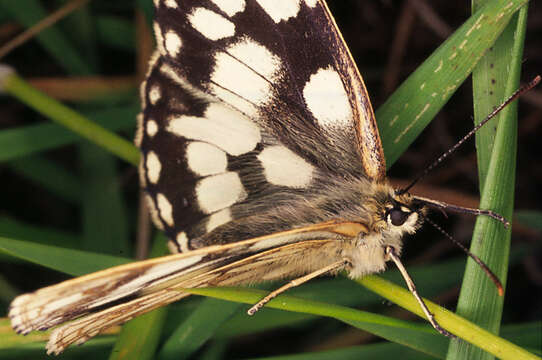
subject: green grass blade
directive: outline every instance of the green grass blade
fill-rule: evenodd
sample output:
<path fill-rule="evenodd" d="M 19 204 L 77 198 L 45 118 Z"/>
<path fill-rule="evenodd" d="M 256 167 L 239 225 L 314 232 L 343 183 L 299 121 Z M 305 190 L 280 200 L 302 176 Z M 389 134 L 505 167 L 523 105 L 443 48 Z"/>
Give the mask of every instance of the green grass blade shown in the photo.
<path fill-rule="evenodd" d="M 78 52 L 82 55 L 85 61 L 91 67 L 93 73 L 101 72 L 99 58 L 99 53 L 96 42 L 96 24 L 91 9 L 90 1 L 80 6 L 65 17 L 59 22 L 58 26 L 74 46 L 77 47 Z M 58 9 L 68 3 L 66 0 L 55 0 Z M 72 75 L 86 75 L 83 73 L 72 73 Z"/>
<path fill-rule="evenodd" d="M 120 179 L 117 168 L 117 159 L 102 149 L 87 143 L 79 145 L 79 162 L 81 169 L 81 176 L 85 190 L 83 197 L 82 208 L 83 238 L 82 249 L 126 257 L 132 257 L 131 245 L 129 236 L 130 232 Z"/>
<path fill-rule="evenodd" d="M 8 165 L 15 173 L 43 187 L 63 200 L 73 204 L 77 204 L 81 203 L 81 194 L 84 194 L 82 183 L 78 178 L 65 168 L 59 164 L 40 155 L 34 155 L 21 158 L 10 161 Z"/>
<path fill-rule="evenodd" d="M 287 295 L 281 295 L 280 297 L 269 302 L 266 307 L 330 317 L 346 322 L 361 329 L 372 332 L 389 340 L 393 340 L 429 353 L 444 352 L 446 348 L 439 344 L 438 335 L 433 334 L 431 328 L 425 325 L 397 319 L 381 315 L 332 304 L 298 298 Z M 197 289 L 186 289 L 186 291 L 195 294 L 214 297 L 231 301 L 242 302 L 248 304 L 254 304 L 268 293 L 260 290 L 239 288 L 199 288 Z M 408 340 L 414 338 L 419 339 L 424 337 L 424 341 L 414 343 Z"/>
<path fill-rule="evenodd" d="M 427 300 L 424 300 L 430 310 L 435 316 L 436 320 L 446 329 L 459 337 L 465 341 L 455 340 L 451 340 L 450 343 L 470 343 L 502 359 L 518 360 L 519 359 L 537 359 L 537 357 L 522 348 L 503 339 L 487 331 L 475 324 Z M 358 280 L 359 283 L 375 292 L 423 318 L 425 317 L 418 303 L 411 295 L 408 290 L 388 282 L 376 276 L 368 276 Z"/>
<path fill-rule="evenodd" d="M 0 131 L 0 162 L 7 161 L 34 154 L 81 141 L 81 137 L 75 133 L 58 124 L 45 123 L 37 125 L 32 125 Z M 134 118 L 138 111 L 137 106 L 126 106 L 97 111 L 89 113 L 88 117 L 99 125 L 111 131 L 130 129 L 134 127 Z"/>
<path fill-rule="evenodd" d="M 492 45 L 503 30 L 514 12 L 527 2 L 523 0 L 493 0 L 473 15 L 428 58 L 394 93 L 376 112 L 380 134 L 388 167 L 392 165 L 429 123 L 456 90 L 467 77 L 480 59 Z"/>
<path fill-rule="evenodd" d="M 13 359 L 11 360 L 30 359 L 35 360 L 37 359 L 50 360 L 51 356 L 47 355 L 44 350 L 45 344 L 50 332 L 32 332 L 26 336 L 20 336 L 12 330 L 9 319 L 5 318 L 0 318 L 0 355 L 0 359 L 4 360 Z M 54 359 L 60 360 L 75 359 L 79 360 L 88 359 L 101 359 L 113 345 L 114 337 L 108 335 L 104 335 L 93 339 L 79 347 L 73 347 L 67 350 L 67 351 Z"/>
<path fill-rule="evenodd" d="M 445 344 L 448 340 L 427 326 L 340 306 L 281 295 L 280 297 L 269 302 L 266 306 L 290 311 L 301 312 L 330 317 L 343 321 L 347 321 L 351 324 L 362 329 L 366 326 L 370 327 L 370 331 L 389 340 L 395 341 L 429 354 L 444 357 L 446 349 Z M 516 345 L 509 342 L 484 330 L 476 325 L 426 300 L 427 304 L 441 325 L 465 339 L 502 359 L 516 360 L 521 359 L 538 359 L 537 357 Z M 401 287 L 375 276 L 368 276 L 357 281 L 388 299 L 398 299 L 396 303 L 400 306 L 423 317 L 424 316 L 419 305 L 409 292 Z M 227 300 L 253 304 L 267 293 L 261 291 L 236 288 L 205 288 L 203 289 L 186 289 L 189 293 L 215 297 Z"/>
<path fill-rule="evenodd" d="M 92 69 L 64 35 L 55 25 L 43 30 L 36 36 L 37 40 L 40 44 L 55 60 L 59 64 L 69 73 L 83 75 L 92 73 Z M 48 15 L 38 0 L 18 0 L 16 1 L 4 1 L 0 2 L 0 8 L 9 13 L 11 17 L 28 28 L 39 22 Z"/>
<path fill-rule="evenodd" d="M 204 300 L 192 314 L 168 337 L 159 353 L 157 358 L 161 360 L 166 360 L 183 358 L 187 358 L 202 346 L 208 339 L 212 337 L 218 328 L 234 314 L 238 312 L 242 305 L 238 303 L 226 302 L 221 300 L 208 298 Z"/>
<path fill-rule="evenodd" d="M 253 360 L 261 359 L 270 360 L 333 360 L 337 359 L 346 360 L 350 359 L 354 360 L 361 359 L 399 359 L 403 360 L 410 359 L 434 359 L 435 357 L 422 354 L 419 352 L 397 344 L 389 343 L 379 343 L 375 344 L 368 344 L 361 346 L 356 346 L 334 350 L 304 353 L 300 354 L 276 356 L 261 358 L 254 358 Z M 516 340 L 520 341 L 525 333 L 529 333 L 538 338 L 538 334 L 542 331 L 540 323 L 532 323 L 528 324 L 520 324 L 516 326 L 507 326 L 502 329 L 508 336 L 517 333 L 519 334 Z"/>
<path fill-rule="evenodd" d="M 5 217 L 0 217 L 0 237 L 2 237 L 37 243 L 67 248 L 78 246 L 81 238 L 77 235 L 54 229 L 46 228 L 18 221 Z M 0 252 L 0 260 L 9 259 L 16 259 L 16 257 L 8 256 Z"/>
<path fill-rule="evenodd" d="M 150 359 L 154 359 L 156 350 L 161 340 L 163 325 L 168 315 L 168 311 L 167 307 L 163 307 L 137 317 L 124 325 L 109 356 L 109 360 L 119 360 L 124 359 L 128 360 L 135 359 L 143 360 Z"/>
<path fill-rule="evenodd" d="M 372 308 L 382 302 L 382 297 L 359 286 L 352 280 L 342 277 L 314 280 L 300 287 L 292 289 L 287 293 L 289 295 L 305 299 L 364 309 Z M 229 337 L 264 331 L 286 326 L 290 327 L 302 324 L 307 321 L 316 319 L 316 316 L 307 314 L 287 312 L 264 308 L 258 312 L 258 316 L 250 317 L 243 312 L 236 315 L 222 326 L 216 336 L 223 337 Z M 431 265 L 409 267 L 409 272 L 415 280 L 418 287 L 423 290 L 424 295 L 430 298 L 459 284 L 465 264 L 465 259 L 462 258 Z M 396 270 L 390 269 L 381 276 L 388 280 L 397 283 L 403 282 L 400 273 Z"/>
<path fill-rule="evenodd" d="M 369 344 L 361 346 L 355 346 L 346 348 L 317 352 L 309 352 L 301 354 L 277 356 L 262 358 L 253 358 L 252 360 L 333 360 L 339 359 L 344 360 L 375 359 L 390 359 L 413 360 L 435 359 L 435 357 L 423 355 L 418 352 L 397 344 L 389 343 L 380 343 L 376 344 Z"/>
<path fill-rule="evenodd" d="M 77 112 L 69 108 L 55 100 L 47 96 L 31 86 L 16 74 L 14 72 L 6 75 L 0 72 L 0 90 L 10 94 L 50 119 L 61 124 L 81 136 L 111 152 L 122 159 L 136 166 L 139 161 L 139 152 L 133 144 L 117 135 L 108 131 Z"/>
<path fill-rule="evenodd" d="M 517 134 L 517 101 L 503 110 L 499 116 L 496 134 L 493 133 L 495 124 L 488 124 L 482 133 L 478 135 L 477 147 L 481 189 L 480 208 L 491 209 L 502 214 L 508 219 L 512 218 L 514 198 Z M 490 111 L 492 106 L 498 105 L 504 98 L 518 88 L 527 14 L 526 6 L 519 12 L 494 47 L 493 53 L 497 54 L 498 58 L 491 56 L 475 70 L 477 75 L 473 77 L 475 94 L 474 104 L 478 103 L 478 98 L 487 98 L 491 91 L 500 93 L 493 102 L 475 106 L 475 121 L 480 122 Z M 469 260 L 467 265 L 456 312 L 494 333 L 499 331 L 504 299 L 498 295 L 493 284 L 474 261 Z M 502 281 L 506 285 L 511 229 L 505 229 L 500 223 L 482 216 L 477 219 L 472 239 L 471 251 L 482 259 Z M 462 342 L 454 342 L 450 344 L 448 359 L 492 359 L 492 356 Z M 508 75 L 507 79 L 493 85 L 492 72 L 496 66 L 498 72 Z"/>
<path fill-rule="evenodd" d="M 10 255 L 18 257 L 27 261 L 75 276 L 79 276 L 129 262 L 129 259 L 71 249 L 62 248 L 12 239 L 4 237 L 0 237 L 0 251 Z"/>
<path fill-rule="evenodd" d="M 223 340 L 215 340 L 203 351 L 199 357 L 199 360 L 220 360 L 225 358 L 225 352 L 227 348 L 228 343 Z"/>
<path fill-rule="evenodd" d="M 135 51 L 136 46 L 135 41 L 135 33 L 133 24 L 126 20 L 112 16 L 100 16 L 96 18 L 96 28 L 99 41 L 111 47 L 129 51 Z"/>

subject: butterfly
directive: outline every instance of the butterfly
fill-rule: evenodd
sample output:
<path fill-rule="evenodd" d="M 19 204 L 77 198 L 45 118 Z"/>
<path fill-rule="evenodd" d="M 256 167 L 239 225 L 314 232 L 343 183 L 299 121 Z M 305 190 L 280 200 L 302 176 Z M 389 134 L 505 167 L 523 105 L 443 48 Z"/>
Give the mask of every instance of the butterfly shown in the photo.
<path fill-rule="evenodd" d="M 155 0 L 154 30 L 157 48 L 149 63 L 149 69 L 141 88 L 142 112 L 139 116 L 136 143 L 141 150 L 140 178 L 155 225 L 168 235 L 170 249 L 177 254 L 120 266 L 70 280 L 17 297 L 11 304 L 9 315 L 13 329 L 22 334 L 59 325 L 50 335 L 47 352 L 58 354 L 71 344 L 80 344 L 109 327 L 126 322 L 134 317 L 188 296 L 183 288 L 246 284 L 289 278 L 295 279 L 271 293 L 248 310 L 252 314 L 274 297 L 287 289 L 321 275 L 345 271 L 351 279 L 382 271 L 390 260 L 399 265 L 410 287 L 411 282 L 400 262 L 403 235 L 414 233 L 424 222 L 428 207 L 447 207 L 445 203 L 413 196 L 405 191 L 397 191 L 388 182 L 385 175 L 386 164 L 371 103 L 361 76 L 324 0 L 184 0 Z M 443 334 L 451 335 L 440 327 L 412 287 L 430 322 Z M 466 209 L 479 214 L 496 215 L 474 209 Z"/>

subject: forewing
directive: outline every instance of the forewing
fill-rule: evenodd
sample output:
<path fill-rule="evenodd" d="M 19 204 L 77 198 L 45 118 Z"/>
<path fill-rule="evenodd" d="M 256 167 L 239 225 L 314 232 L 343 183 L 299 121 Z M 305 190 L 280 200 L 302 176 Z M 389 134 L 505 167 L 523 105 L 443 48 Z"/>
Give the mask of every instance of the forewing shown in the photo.
<path fill-rule="evenodd" d="M 157 1 L 155 28 L 158 52 L 153 59 L 147 80 L 142 86 L 144 107 L 138 142 L 142 151 L 142 179 L 150 198 L 156 221 L 175 242 L 178 251 L 191 249 L 191 240 L 204 235 L 257 207 L 259 214 L 275 204 L 268 199 L 285 198 L 287 193 L 307 195 L 323 190 L 322 182 L 352 176 L 379 180 L 384 176 L 385 164 L 372 109 L 362 80 L 325 4 L 319 1 Z"/>

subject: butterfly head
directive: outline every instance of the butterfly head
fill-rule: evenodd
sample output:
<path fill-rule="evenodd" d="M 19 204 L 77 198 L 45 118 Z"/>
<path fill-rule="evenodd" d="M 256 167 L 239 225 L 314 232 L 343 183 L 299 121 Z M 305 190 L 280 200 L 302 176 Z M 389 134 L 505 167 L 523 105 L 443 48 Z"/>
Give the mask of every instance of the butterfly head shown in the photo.
<path fill-rule="evenodd" d="M 422 225 L 426 209 L 423 203 L 417 200 L 407 193 L 399 194 L 394 192 L 387 200 L 383 210 L 383 219 L 385 222 L 389 231 L 396 233 L 407 233 L 412 234 Z"/>

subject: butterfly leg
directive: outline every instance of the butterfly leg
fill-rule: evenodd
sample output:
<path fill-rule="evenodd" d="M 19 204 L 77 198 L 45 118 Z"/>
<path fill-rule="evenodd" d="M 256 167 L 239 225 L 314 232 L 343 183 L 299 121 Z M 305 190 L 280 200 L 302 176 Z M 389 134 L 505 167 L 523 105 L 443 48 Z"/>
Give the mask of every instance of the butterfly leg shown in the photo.
<path fill-rule="evenodd" d="M 441 334 L 451 338 L 457 338 L 456 336 L 447 331 L 439 325 L 419 294 L 412 279 L 409 275 L 396 253 L 394 248 L 391 246 L 386 246 L 385 251 L 386 253 L 396 265 L 403 277 L 410 291 L 415 297 L 427 318 L 433 327 Z"/>
<path fill-rule="evenodd" d="M 291 281 L 281 287 L 270 293 L 250 308 L 247 312 L 248 315 L 252 315 L 262 308 L 266 304 L 275 297 L 291 288 L 298 286 L 314 278 L 324 274 L 341 268 L 349 262 L 346 260 L 340 260 L 323 268 Z"/>

